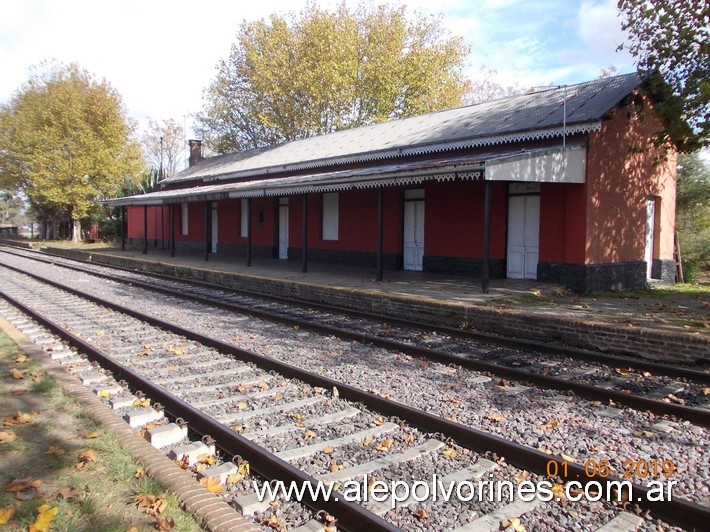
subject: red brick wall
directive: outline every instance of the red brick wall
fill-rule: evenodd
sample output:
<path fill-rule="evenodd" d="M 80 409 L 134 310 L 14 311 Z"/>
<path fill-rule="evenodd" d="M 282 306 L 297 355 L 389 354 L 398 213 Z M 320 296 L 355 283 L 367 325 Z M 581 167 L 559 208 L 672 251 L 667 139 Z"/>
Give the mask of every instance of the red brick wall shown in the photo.
<path fill-rule="evenodd" d="M 672 259 L 675 210 L 676 150 L 669 147 L 667 151 L 653 145 L 656 133 L 663 126 L 653 112 L 652 103 L 647 97 L 639 96 L 643 106 L 641 114 L 633 112 L 634 104 L 613 109 L 610 114 L 611 118 L 602 122 L 602 130 L 591 134 L 588 155 L 587 182 L 588 196 L 586 204 L 587 213 L 586 230 L 587 237 L 585 262 L 589 264 L 615 262 L 644 261 L 646 213 L 646 199 L 657 196 L 656 211 L 657 229 L 655 241 L 654 258 Z"/>
<path fill-rule="evenodd" d="M 448 257 L 470 257 L 481 258 L 483 254 L 484 194 L 483 181 L 430 182 L 426 184 L 425 229 L 425 255 Z M 505 257 L 505 245 L 507 218 L 507 184 L 494 182 L 491 215 L 491 258 L 497 259 Z"/>

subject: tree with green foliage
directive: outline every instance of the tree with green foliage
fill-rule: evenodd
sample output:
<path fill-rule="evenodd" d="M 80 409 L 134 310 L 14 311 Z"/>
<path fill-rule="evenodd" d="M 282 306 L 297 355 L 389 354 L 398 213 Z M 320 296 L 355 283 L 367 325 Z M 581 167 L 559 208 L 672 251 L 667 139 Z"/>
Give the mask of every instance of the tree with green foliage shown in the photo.
<path fill-rule="evenodd" d="M 682 263 L 686 280 L 691 280 L 710 274 L 710 169 L 707 162 L 702 159 L 697 152 L 689 154 L 680 154 L 678 163 L 676 209 L 676 227 L 679 241 L 681 245 Z"/>
<path fill-rule="evenodd" d="M 102 199 L 113 196 L 126 181 L 135 179 L 142 167 L 140 148 L 132 137 L 133 127 L 127 117 L 120 95 L 106 80 L 98 80 L 77 65 L 52 64 L 40 72 L 33 75 L 0 110 L 0 180 L 4 186 L 22 191 L 36 212 L 53 221 L 65 217 L 71 220 L 73 240 L 78 240 L 80 233 L 80 220 L 101 208 L 99 203 Z"/>
<path fill-rule="evenodd" d="M 373 6 L 363 3 L 351 10 L 344 1 L 331 13 L 311 3 L 300 13 L 286 18 L 274 14 L 269 19 L 242 23 L 228 58 L 219 63 L 216 77 L 205 91 L 205 109 L 198 118 L 204 136 L 212 150 L 223 153 L 274 144 L 349 128 L 411 116 L 461 105 L 469 89 L 469 83 L 463 75 L 462 70 L 470 50 L 461 37 L 452 37 L 442 26 L 440 17 L 425 18 L 419 15 L 410 21 L 405 7 Z"/>
<path fill-rule="evenodd" d="M 657 91 L 661 101 L 659 111 L 668 123 L 666 132 L 679 143 L 682 149 L 692 150 L 708 143 L 708 129 L 710 117 L 710 6 L 707 2 L 680 0 L 619 0 L 617 4 L 623 18 L 622 28 L 629 33 L 630 43 L 622 44 L 620 48 L 626 47 L 636 59 L 638 68 L 642 74 L 659 72 L 668 87 L 655 83 L 653 89 Z M 691 125 L 692 131 L 683 125 L 685 120 Z"/>

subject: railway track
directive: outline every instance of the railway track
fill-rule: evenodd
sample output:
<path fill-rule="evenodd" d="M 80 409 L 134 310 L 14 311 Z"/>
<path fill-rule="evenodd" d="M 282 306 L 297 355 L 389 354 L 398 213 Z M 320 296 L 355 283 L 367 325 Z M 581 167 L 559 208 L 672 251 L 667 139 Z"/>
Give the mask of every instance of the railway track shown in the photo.
<path fill-rule="evenodd" d="M 199 358 L 186 364 L 180 364 L 175 360 L 180 358 L 174 351 L 181 340 L 169 340 L 153 342 L 146 348 L 147 339 L 158 339 L 161 333 L 143 331 L 137 344 L 124 341 L 118 346 L 121 353 L 113 355 L 125 363 L 116 368 L 119 375 L 128 374 L 125 365 L 134 366 L 133 358 L 139 367 L 145 361 L 150 370 L 154 370 L 160 359 L 166 358 L 170 367 L 187 366 L 181 369 L 185 374 L 163 376 L 163 386 L 156 386 L 154 375 L 150 381 L 137 383 L 138 389 L 164 390 L 167 384 L 177 387 L 174 400 L 163 396 L 159 402 L 170 405 L 170 411 L 175 411 L 175 417 L 199 416 L 198 411 L 180 415 L 177 407 L 183 399 L 195 399 L 191 394 L 200 395 L 192 409 L 200 408 L 212 414 L 211 420 L 227 421 L 226 428 L 218 429 L 211 424 L 204 432 L 219 435 L 218 441 L 220 446 L 224 445 L 233 432 L 229 427 L 237 428 L 256 441 L 272 446 L 276 453 L 287 452 L 278 448 L 282 444 L 293 443 L 293 427 L 310 415 L 316 419 L 332 420 L 329 430 L 316 431 L 314 436 L 300 442 L 300 447 L 310 447 L 315 454 L 300 456 L 288 454 L 282 456 L 292 457 L 298 464 L 315 475 L 330 475 L 331 479 L 352 473 L 338 473 L 358 466 L 342 463 L 349 457 L 362 450 L 362 442 L 374 437 L 374 447 L 367 449 L 359 465 L 370 462 L 370 466 L 383 470 L 382 455 L 392 456 L 407 455 L 407 451 L 413 448 L 427 450 L 426 456 L 438 456 L 437 465 L 441 463 L 441 458 L 437 452 L 443 446 L 456 454 L 457 460 L 450 460 L 458 471 L 465 471 L 487 459 L 478 454 L 494 449 L 505 457 L 507 461 L 526 469 L 505 472 L 505 478 L 520 478 L 531 470 L 533 475 L 545 473 L 551 457 L 543 452 L 512 445 L 507 440 L 463 426 L 458 423 L 411 408 L 404 407 L 376 395 L 370 394 L 341 382 L 314 375 L 297 368 L 284 366 L 273 360 L 237 349 L 232 345 L 199 335 L 191 341 L 199 341 L 203 347 L 194 347 L 198 351 L 218 348 L 220 352 L 258 363 L 263 370 L 280 372 L 278 377 L 268 374 L 247 377 L 244 373 L 255 369 L 245 370 L 230 366 L 221 368 L 220 364 L 228 364 L 224 361 L 216 362 L 218 354 L 210 351 Z M 364 403 L 370 410 L 365 415 L 364 425 L 377 431 L 371 435 L 363 436 L 355 428 L 338 425 L 334 419 L 340 415 L 335 412 L 321 412 L 315 405 L 325 401 L 335 403 L 348 400 Z M 639 501 L 645 506 L 652 507 L 655 514 L 689 526 L 707 514 L 705 508 L 681 500 L 679 508 L 672 504 L 652 505 Z M 100 346 L 108 342 L 105 331 L 128 330 L 138 330 L 146 325 L 129 326 L 110 321 L 101 325 L 93 325 L 95 340 Z M 422 526 L 422 516 L 417 517 L 412 513 L 406 514 L 406 508 L 390 511 L 390 520 L 401 526 L 411 527 Z M 59 310 L 60 317 L 69 314 L 87 322 L 101 312 L 97 310 L 65 310 Z M 471 512 L 490 514 L 491 507 L 472 510 L 468 508 L 468 517 L 457 511 L 454 523 L 464 523 L 472 518 Z M 525 515 L 546 514 L 544 512 L 563 513 L 554 503 L 529 510 Z M 356 417 L 362 420 L 363 414 L 358 405 L 335 407 L 336 412 L 359 412 L 346 418 Z M 407 469 L 402 468 L 400 464 L 411 461 L 404 459 L 399 463 L 396 458 L 388 467 L 393 468 L 397 463 L 396 474 L 401 478 L 407 478 Z M 225 396 L 223 389 L 235 384 L 234 375 L 240 375 L 234 397 Z M 268 406 L 276 396 L 286 403 L 295 403 L 297 411 L 285 407 L 281 404 Z M 292 378 L 311 385 L 310 391 L 305 392 L 298 387 L 292 388 Z M 572 469 L 572 476 L 581 474 L 587 480 L 586 473 L 572 463 L 567 463 Z M 347 529 L 348 518 L 339 510 L 332 513 L 339 516 L 341 524 Z M 202 368 L 200 378 L 193 374 L 194 370 L 185 369 L 196 364 Z M 437 468 L 417 471 L 419 476 L 433 475 Z M 47 300 L 47 289 L 37 289 L 41 300 Z M 376 432 L 384 426 L 400 436 L 391 437 L 389 432 Z M 152 356 L 149 346 L 163 351 L 162 355 Z M 261 458 L 253 458 L 254 468 L 259 472 Z M 236 451 L 232 449 L 229 453 L 243 456 L 247 453 L 241 448 Z M 176 327 L 172 324 L 162 323 L 161 331 Z M 355 439 L 343 440 L 341 435 L 356 434 Z M 334 449 L 332 453 L 323 453 L 323 444 Z M 376 423 L 382 415 L 393 417 L 391 422 L 383 418 L 380 424 Z M 442 528 L 453 528 L 446 516 Z M 115 334 L 111 333 L 110 344 L 115 348 L 116 341 Z M 92 335 L 87 331 L 79 332 L 84 339 Z M 191 422 L 190 426 L 195 427 L 207 421 Z M 157 323 L 154 317 L 144 316 L 145 320 Z M 504 474 L 500 464 L 493 463 L 499 472 Z M 231 412 L 224 412 L 226 403 L 231 405 Z M 409 424 L 402 426 L 397 419 L 404 419 Z M 333 397 L 332 387 L 337 389 L 338 397 Z M 393 441 L 384 445 L 385 451 L 376 449 L 389 441 Z M 279 438 L 278 434 L 288 434 L 288 438 Z M 187 331 L 178 331 L 184 335 L 194 334 Z M 446 438 L 454 438 L 455 446 Z M 521 511 L 510 509 L 508 514 Z M 614 515 L 614 508 L 609 508 L 610 513 Z M 267 410 L 273 406 L 279 406 L 274 410 Z M 319 460 L 311 460 L 311 456 L 316 456 Z M 452 467 L 447 458 L 444 463 Z M 330 438 L 325 442 L 319 440 L 323 438 Z M 309 412 L 308 407 L 316 408 Z M 453 475 L 456 471 L 444 474 Z M 288 478 L 282 475 L 275 478 Z M 681 513 L 683 517 L 673 516 Z M 560 458 L 559 465 L 565 460 Z M 307 401 L 316 401 L 310 405 Z M 261 421 L 252 421 L 261 417 Z M 443 436 L 436 436 L 432 431 Z M 58 332 L 62 327 L 56 326 Z M 132 292 L 138 290 L 131 287 Z M 60 305 L 55 303 L 49 307 Z M 467 466 L 465 460 L 471 462 Z M 386 526 L 379 522 L 379 526 Z"/>
<path fill-rule="evenodd" d="M 323 306 L 318 308 L 297 306 L 279 299 L 272 300 L 245 295 L 240 292 L 202 284 L 91 265 L 77 266 L 75 261 L 57 258 L 39 260 L 132 285 L 263 319 L 349 340 L 353 340 L 446 364 L 456 364 L 469 369 L 487 372 L 507 380 L 520 381 L 555 390 L 569 391 L 591 400 L 620 405 L 689 420 L 702 426 L 710 426 L 710 396 L 706 393 L 710 380 L 710 373 L 690 368 L 660 364 L 643 360 L 610 356 L 535 342 L 499 338 L 450 328 L 427 328 L 408 322 L 384 321 L 366 313 L 342 312 Z M 24 256 L 32 254 L 18 252 Z"/>

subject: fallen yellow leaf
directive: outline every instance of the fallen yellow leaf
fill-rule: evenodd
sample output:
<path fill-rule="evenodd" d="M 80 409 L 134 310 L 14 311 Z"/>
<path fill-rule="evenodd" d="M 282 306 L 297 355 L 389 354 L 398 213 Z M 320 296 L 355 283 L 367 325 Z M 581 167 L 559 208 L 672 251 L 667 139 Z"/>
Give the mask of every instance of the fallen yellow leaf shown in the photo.
<path fill-rule="evenodd" d="M 7 492 L 14 493 L 17 500 L 26 501 L 34 499 L 42 490 L 42 480 L 33 480 L 30 478 L 24 478 L 22 479 L 17 479 L 11 482 L 6 489 Z"/>
<path fill-rule="evenodd" d="M 200 455 L 197 460 L 199 464 L 200 463 L 210 465 L 214 465 L 216 462 L 216 456 L 214 455 L 210 455 L 204 454 L 206 455 Z"/>
<path fill-rule="evenodd" d="M 384 419 L 380 416 L 374 422 L 377 426 L 384 424 Z"/>
<path fill-rule="evenodd" d="M 16 413 L 6 417 L 4 421 L 4 425 L 9 426 L 13 426 L 27 424 L 33 422 L 34 418 L 40 413 L 35 411 L 29 413 L 25 413 L 18 411 Z"/>
<path fill-rule="evenodd" d="M 448 448 L 441 452 L 445 456 L 452 459 L 457 458 L 458 454 L 456 450 L 451 448 Z"/>
<path fill-rule="evenodd" d="M 213 477 L 204 477 L 200 480 L 200 484 L 207 489 L 213 493 L 218 493 L 222 492 L 224 488 L 220 482 L 219 476 L 215 476 Z"/>
<path fill-rule="evenodd" d="M 57 496 L 67 500 L 77 497 L 82 493 L 74 488 L 64 488 L 57 491 Z"/>
<path fill-rule="evenodd" d="M 512 527 L 515 532 L 525 532 L 525 527 L 521 523 L 519 518 L 515 517 L 509 519 L 505 519 L 501 524 L 501 528 L 508 529 L 506 528 Z"/>
<path fill-rule="evenodd" d="M 13 379 L 18 380 L 25 379 L 25 371 L 22 371 L 15 368 L 13 368 L 9 372 Z"/>
<path fill-rule="evenodd" d="M 27 361 L 28 357 L 22 354 L 21 354 L 19 355 L 18 355 L 15 361 L 15 363 L 20 364 L 20 365 Z"/>
<path fill-rule="evenodd" d="M 99 397 L 104 398 L 109 398 L 110 396 L 110 392 L 107 390 L 103 390 L 99 393 Z"/>
<path fill-rule="evenodd" d="M 392 439 L 385 439 L 385 440 L 375 447 L 375 449 L 381 452 L 389 452 L 393 446 L 394 442 Z"/>
<path fill-rule="evenodd" d="M 3 430 L 1 431 L 0 432 L 0 444 L 9 443 L 14 441 L 18 438 L 15 432 L 11 430 Z"/>
<path fill-rule="evenodd" d="M 489 414 L 485 417 L 491 421 L 498 422 L 502 422 L 506 420 L 506 419 L 502 414 L 495 412 Z"/>
<path fill-rule="evenodd" d="M 303 437 L 304 441 L 307 441 L 316 437 L 317 435 L 314 431 L 310 430 L 306 430 L 308 431 L 305 431 Z"/>
<path fill-rule="evenodd" d="M 87 439 L 94 439 L 99 437 L 103 434 L 102 433 L 101 431 L 91 431 L 84 434 L 84 438 Z"/>
<path fill-rule="evenodd" d="M 559 425 L 558 421 L 554 419 L 551 419 L 546 423 L 540 426 L 541 429 L 546 430 L 551 430 L 555 428 Z"/>
<path fill-rule="evenodd" d="M 286 528 L 284 524 L 274 515 L 270 515 L 272 516 L 267 520 L 266 524 L 271 528 L 278 531 L 283 530 Z M 294 326 L 294 330 L 298 328 L 298 326 Z"/>
<path fill-rule="evenodd" d="M 16 508 L 16 504 L 12 504 L 12 505 L 6 508 L 0 508 L 0 525 L 4 525 L 8 523 L 14 516 Z"/>
<path fill-rule="evenodd" d="M 30 525 L 29 532 L 50 532 L 51 522 L 58 512 L 58 507 L 51 508 L 49 504 L 44 504 L 37 509 L 38 515 L 34 523 Z"/>
<path fill-rule="evenodd" d="M 560 484 L 556 484 L 552 486 L 551 490 L 556 498 L 563 500 L 565 499 L 565 492 L 564 485 Z"/>
<path fill-rule="evenodd" d="M 141 494 L 136 497 L 137 507 L 149 515 L 157 517 L 164 511 L 167 506 L 167 500 L 151 494 Z"/>
<path fill-rule="evenodd" d="M 420 507 L 415 511 L 413 513 L 414 516 L 422 520 L 427 520 L 429 517 L 428 513 L 426 512 L 424 508 Z"/>
<path fill-rule="evenodd" d="M 372 444 L 375 440 L 375 438 L 371 436 L 367 436 L 362 442 L 363 446 L 367 446 L 366 447 Z"/>
<path fill-rule="evenodd" d="M 61 455 L 66 454 L 64 450 L 58 447 L 54 446 L 50 446 L 46 452 L 46 454 L 51 455 Z"/>
<path fill-rule="evenodd" d="M 89 462 L 95 462 L 97 457 L 96 455 L 96 451 L 93 449 L 86 449 L 79 454 L 78 457 L 81 460 Z"/>
<path fill-rule="evenodd" d="M 334 453 L 334 448 L 330 446 L 326 447 L 325 447 L 322 452 L 325 454 L 329 454 L 327 455 Z"/>

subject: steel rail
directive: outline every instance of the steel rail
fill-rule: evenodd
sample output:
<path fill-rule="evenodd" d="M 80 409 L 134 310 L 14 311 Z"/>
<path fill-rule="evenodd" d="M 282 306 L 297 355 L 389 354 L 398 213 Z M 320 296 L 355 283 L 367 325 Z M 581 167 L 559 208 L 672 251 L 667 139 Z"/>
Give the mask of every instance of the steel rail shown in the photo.
<path fill-rule="evenodd" d="M 88 271 L 78 268 L 59 265 L 71 269 L 153 291 L 183 298 L 226 310 L 234 311 L 275 322 L 310 330 L 318 333 L 368 344 L 390 350 L 399 351 L 412 356 L 445 364 L 457 364 L 469 370 L 487 372 L 502 378 L 526 382 L 548 389 L 575 392 L 578 396 L 594 401 L 613 402 L 638 410 L 649 411 L 659 415 L 666 415 L 682 418 L 704 427 L 710 427 L 710 410 L 691 407 L 667 402 L 569 380 L 475 359 L 465 358 L 429 348 L 417 346 L 362 333 L 345 330 L 340 328 L 282 315 L 268 311 L 251 308 L 235 303 L 218 301 L 197 295 L 183 293 L 171 288 L 156 286 L 141 281 L 124 279 L 107 274 Z M 697 372 L 702 374 L 710 383 L 710 374 Z"/>
<path fill-rule="evenodd" d="M 111 371 L 117 380 L 122 378 L 134 392 L 139 390 L 156 402 L 160 403 L 173 418 L 182 418 L 186 420 L 190 429 L 201 435 L 209 435 L 215 439 L 215 445 L 231 456 L 239 456 L 248 461 L 251 468 L 262 476 L 269 480 L 276 479 L 287 483 L 294 482 L 301 486 L 307 482 L 316 487 L 316 479 L 254 443 L 153 383 L 110 357 L 39 313 L 6 294 L 0 288 L 0 295 L 11 304 L 100 364 Z M 343 495 L 333 489 L 331 498 L 327 500 L 317 491 L 315 499 L 311 490 L 303 490 L 303 498 L 300 502 L 316 511 L 325 511 L 335 516 L 339 528 L 355 532 L 366 528 L 371 530 L 387 532 L 399 531 L 400 529 L 358 504 L 347 501 Z"/>
<path fill-rule="evenodd" d="M 546 476 L 551 461 L 557 463 L 558 472 L 567 469 L 567 474 L 559 477 L 567 481 L 578 481 L 583 487 L 592 482 L 625 482 L 620 478 L 612 475 L 602 476 L 598 474 L 590 475 L 583 465 L 570 462 L 562 456 L 551 455 L 474 428 L 454 422 L 395 401 L 389 400 L 347 384 L 258 354 L 141 313 L 81 292 L 52 281 L 41 281 L 106 307 L 126 314 L 158 327 L 211 347 L 246 362 L 251 362 L 264 369 L 275 371 L 286 377 L 300 380 L 310 385 L 328 389 L 337 388 L 340 397 L 356 402 L 360 402 L 384 415 L 397 417 L 427 433 L 438 432 L 455 440 L 458 444 L 478 452 L 493 452 L 504 456 L 511 465 Z M 629 481 L 632 487 L 635 500 L 630 502 L 650 511 L 656 517 L 678 526 L 693 529 L 701 523 L 710 521 L 710 508 L 677 497 L 667 501 L 659 501 L 647 487 Z M 20 272 L 37 279 L 36 275 Z"/>
<path fill-rule="evenodd" d="M 543 353 L 559 355 L 602 364 L 621 369 L 632 367 L 639 370 L 676 378 L 685 378 L 701 384 L 710 384 L 710 372 L 692 369 L 676 365 L 665 364 L 621 355 L 610 355 L 564 345 L 533 340 L 499 336 L 494 334 L 430 324 L 424 321 L 416 321 L 380 314 L 298 299 L 260 293 L 252 290 L 230 287 L 207 282 L 182 278 L 177 276 L 150 272 L 105 263 L 93 262 L 83 259 L 59 255 L 33 250 L 33 252 L 48 257 L 56 257 L 75 262 L 101 266 L 127 272 L 190 285 L 240 294 L 251 297 L 292 305 L 296 304 L 303 307 L 383 322 L 399 326 L 428 330 L 458 338 L 467 339 L 515 349 L 532 349 Z M 131 283 L 139 282 L 113 277 L 81 268 L 58 263 L 52 260 L 32 257 L 36 260 L 100 276 L 107 276 L 118 282 Z M 26 258 L 24 254 L 7 252 Z M 147 289 L 152 285 L 146 284 Z"/>

